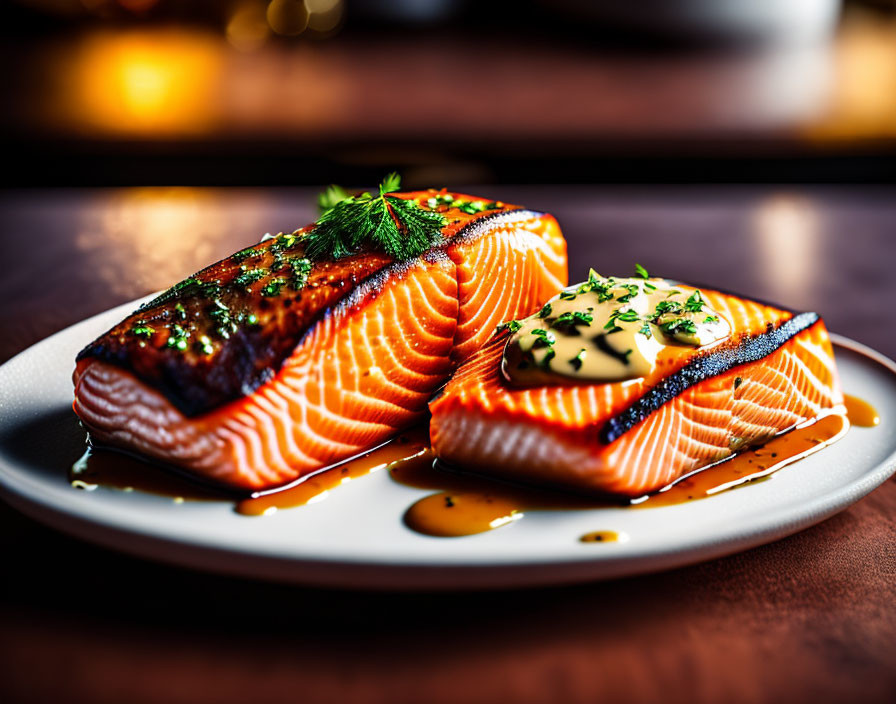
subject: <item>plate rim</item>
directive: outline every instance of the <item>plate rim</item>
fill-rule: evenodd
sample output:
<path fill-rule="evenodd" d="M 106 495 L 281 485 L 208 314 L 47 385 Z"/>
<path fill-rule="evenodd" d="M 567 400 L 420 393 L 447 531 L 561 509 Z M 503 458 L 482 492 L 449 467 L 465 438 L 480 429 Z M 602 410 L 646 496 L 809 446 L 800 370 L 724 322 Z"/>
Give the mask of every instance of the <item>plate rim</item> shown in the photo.
<path fill-rule="evenodd" d="M 23 485 L 7 470 L 7 462 L 0 462 L 0 496 L 17 510 L 61 532 L 128 555 L 220 574 L 308 585 L 367 590 L 425 590 L 456 591 L 470 589 L 525 588 L 603 580 L 687 566 L 779 540 L 818 523 L 850 506 L 882 484 L 896 469 L 896 447 L 885 458 L 845 484 L 801 504 L 797 510 L 785 505 L 752 521 L 747 529 L 721 535 L 711 540 L 689 537 L 673 549 L 656 547 L 622 555 L 602 554 L 560 555 L 550 559 L 523 559 L 515 551 L 497 560 L 465 557 L 455 562 L 443 555 L 421 564 L 419 557 L 363 559 L 321 555 L 292 556 L 274 551 L 247 550 L 243 545 L 223 547 L 202 536 L 176 537 L 127 522 L 121 523 L 108 515 L 95 516 L 39 495 L 45 488 L 38 479 Z M 78 327 L 89 327 L 96 319 L 140 303 L 151 295 L 113 307 L 52 334 L 9 359 L 0 370 L 20 360 L 39 346 L 49 349 L 60 336 L 74 334 Z M 871 347 L 833 332 L 831 342 L 883 368 L 896 378 L 896 362 Z"/>

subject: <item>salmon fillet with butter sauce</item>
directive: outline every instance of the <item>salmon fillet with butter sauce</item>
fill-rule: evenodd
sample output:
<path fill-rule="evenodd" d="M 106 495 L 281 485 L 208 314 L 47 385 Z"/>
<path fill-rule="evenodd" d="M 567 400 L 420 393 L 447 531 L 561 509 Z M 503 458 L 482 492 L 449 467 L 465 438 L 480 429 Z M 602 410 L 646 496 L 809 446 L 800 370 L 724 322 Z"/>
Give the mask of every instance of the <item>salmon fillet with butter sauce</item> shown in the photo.
<path fill-rule="evenodd" d="M 705 347 L 671 344 L 660 349 L 652 366 L 627 379 L 590 382 L 544 376 L 545 357 L 505 354 L 512 331 L 499 332 L 464 364 L 431 403 L 431 440 L 436 456 L 450 464 L 500 478 L 557 486 L 587 493 L 612 493 L 634 498 L 662 488 L 686 474 L 723 459 L 746 446 L 761 443 L 799 423 L 822 415 L 843 403 L 831 343 L 823 321 L 815 313 L 797 313 L 720 292 L 703 290 L 701 299 L 731 334 Z M 636 364 L 624 349 L 649 343 L 663 323 L 671 330 L 679 323 L 659 317 L 637 317 L 633 311 L 628 343 L 609 350 L 620 358 L 619 365 Z M 582 356 L 598 354 L 592 339 L 605 346 L 614 340 L 613 320 L 595 328 L 593 305 L 580 313 L 575 350 L 587 350 Z M 531 324 L 546 354 L 556 346 L 543 341 L 554 321 L 542 311 Z M 509 363 L 536 377 L 515 385 L 504 373 Z M 549 360 L 572 377 L 580 361 L 569 355 Z M 678 286 L 684 295 L 694 296 L 692 287 Z M 691 313 L 697 321 L 710 319 L 702 313 Z M 617 322 L 627 307 L 616 307 Z"/>

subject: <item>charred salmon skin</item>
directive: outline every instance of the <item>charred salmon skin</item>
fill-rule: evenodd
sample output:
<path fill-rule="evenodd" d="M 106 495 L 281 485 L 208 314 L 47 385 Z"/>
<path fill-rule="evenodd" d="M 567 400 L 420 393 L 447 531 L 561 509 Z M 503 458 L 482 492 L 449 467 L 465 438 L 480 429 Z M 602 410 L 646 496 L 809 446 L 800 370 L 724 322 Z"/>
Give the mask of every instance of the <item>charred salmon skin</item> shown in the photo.
<path fill-rule="evenodd" d="M 511 321 L 457 370 L 431 404 L 431 439 L 435 455 L 450 464 L 502 478 L 562 487 L 588 493 L 610 493 L 635 498 L 664 487 L 684 475 L 721 460 L 750 445 L 759 444 L 792 427 L 841 407 L 843 401 L 829 337 L 822 319 L 815 313 L 798 313 L 729 294 L 651 279 L 644 275 L 628 279 L 609 279 L 593 274 L 587 283 L 566 289 L 528 320 Z"/>
<path fill-rule="evenodd" d="M 484 343 L 502 320 L 527 315 L 567 283 L 566 245 L 555 219 L 547 214 L 443 190 L 389 194 L 389 210 L 422 219 L 427 211 L 441 217 L 434 244 L 417 256 L 401 260 L 364 243 L 347 256 L 311 258 L 307 250 L 314 225 L 270 239 L 204 269 L 145 305 L 85 348 L 76 359 L 74 409 L 96 444 L 136 452 L 220 484 L 249 491 L 278 487 L 376 446 L 425 416 L 429 399 L 450 372 Z"/>

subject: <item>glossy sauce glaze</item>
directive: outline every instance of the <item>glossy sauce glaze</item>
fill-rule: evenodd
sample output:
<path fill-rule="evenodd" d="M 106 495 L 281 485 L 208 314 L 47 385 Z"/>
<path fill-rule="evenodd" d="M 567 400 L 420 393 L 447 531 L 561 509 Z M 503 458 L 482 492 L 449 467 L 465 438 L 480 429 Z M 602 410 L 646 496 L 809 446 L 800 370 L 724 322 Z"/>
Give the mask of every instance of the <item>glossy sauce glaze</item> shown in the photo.
<path fill-rule="evenodd" d="M 595 531 L 584 534 L 579 538 L 580 542 L 587 543 L 600 543 L 623 542 L 627 541 L 627 537 L 624 533 L 608 530 L 603 530 L 599 531 Z"/>
<path fill-rule="evenodd" d="M 412 429 L 386 444 L 354 459 L 318 473 L 298 484 L 237 501 L 234 510 L 246 516 L 257 516 L 322 500 L 333 488 L 388 466 L 389 476 L 401 485 L 435 492 L 414 502 L 404 514 L 404 523 L 414 531 L 430 536 L 456 537 L 481 533 L 521 520 L 527 511 L 614 508 L 644 509 L 675 505 L 711 496 L 748 483 L 770 478 L 775 471 L 815 452 L 841 438 L 850 427 L 850 419 L 839 413 L 832 413 L 776 437 L 765 444 L 686 476 L 659 492 L 630 501 L 613 497 L 593 497 L 498 481 L 451 470 L 433 458 L 425 425 Z M 168 496 L 179 502 L 186 500 L 228 500 L 228 495 L 196 484 L 149 463 L 116 452 L 90 451 L 71 470 L 70 478 L 74 487 L 92 489 L 98 485 L 127 491 L 136 490 Z M 880 420 L 870 404 L 848 396 L 847 408 L 854 425 L 875 426 Z M 616 532 L 603 530 L 581 536 L 581 542 L 615 542 L 621 540 Z"/>
<path fill-rule="evenodd" d="M 844 394 L 844 402 L 849 420 L 852 425 L 863 427 L 873 427 L 880 424 L 880 418 L 875 408 L 869 403 L 860 398 L 848 394 Z"/>

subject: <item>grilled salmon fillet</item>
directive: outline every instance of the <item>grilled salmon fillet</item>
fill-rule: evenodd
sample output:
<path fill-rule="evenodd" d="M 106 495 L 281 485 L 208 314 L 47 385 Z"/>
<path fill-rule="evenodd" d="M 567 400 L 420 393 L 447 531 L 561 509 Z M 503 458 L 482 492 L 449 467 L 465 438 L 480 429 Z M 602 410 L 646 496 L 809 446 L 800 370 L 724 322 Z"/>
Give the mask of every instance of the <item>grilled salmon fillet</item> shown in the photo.
<path fill-rule="evenodd" d="M 520 387 L 510 384 L 502 373 L 502 357 L 511 332 L 499 332 L 459 368 L 431 404 L 431 439 L 435 455 L 448 463 L 501 478 L 558 486 L 588 493 L 611 493 L 635 498 L 666 486 L 682 476 L 727 457 L 745 446 L 761 443 L 803 421 L 816 417 L 843 403 L 830 340 L 822 319 L 814 313 L 797 313 L 719 292 L 702 289 L 703 300 L 730 323 L 732 332 L 728 340 L 704 350 L 672 345 L 660 352 L 655 365 L 644 377 L 615 382 L 546 384 Z"/>
<path fill-rule="evenodd" d="M 484 343 L 502 320 L 528 314 L 567 283 L 566 245 L 555 219 L 547 214 L 442 191 L 439 210 L 445 218 L 441 241 L 420 257 L 400 263 L 377 251 L 364 251 L 342 259 L 312 262 L 304 257 L 304 236 L 312 226 L 262 242 L 201 271 L 144 306 L 81 351 L 74 374 L 74 408 L 94 444 L 133 451 L 226 486 L 250 491 L 281 486 L 380 444 L 426 415 L 427 401 L 451 371 Z M 433 198 L 434 190 L 394 194 L 421 203 Z"/>

